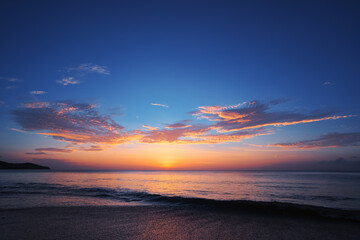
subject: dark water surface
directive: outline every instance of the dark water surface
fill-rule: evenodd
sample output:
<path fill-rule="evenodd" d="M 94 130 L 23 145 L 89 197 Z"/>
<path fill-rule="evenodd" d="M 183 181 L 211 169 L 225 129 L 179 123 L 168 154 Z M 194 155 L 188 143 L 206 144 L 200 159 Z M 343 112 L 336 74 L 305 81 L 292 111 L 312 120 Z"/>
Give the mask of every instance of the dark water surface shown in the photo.
<path fill-rule="evenodd" d="M 92 171 L 70 172 L 44 171 L 4 171 L 0 172 L 0 208 L 14 208 L 44 206 L 90 206 L 113 205 L 137 205 L 167 203 L 186 201 L 190 198 L 195 199 L 212 199 L 218 201 L 241 200 L 273 202 L 283 202 L 344 209 L 360 210 L 360 173 L 324 172 L 285 172 L 253 171 L 110 171 Z"/>

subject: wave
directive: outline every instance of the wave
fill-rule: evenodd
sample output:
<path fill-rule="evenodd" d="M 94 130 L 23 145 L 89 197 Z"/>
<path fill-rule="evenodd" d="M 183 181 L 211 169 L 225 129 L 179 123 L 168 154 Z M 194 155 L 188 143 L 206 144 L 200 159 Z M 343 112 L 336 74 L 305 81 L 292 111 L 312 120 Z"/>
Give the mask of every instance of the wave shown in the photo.
<path fill-rule="evenodd" d="M 314 217 L 323 217 L 338 218 L 350 220 L 360 221 L 360 210 L 348 210 L 298 204 L 285 202 L 272 202 L 245 200 L 222 200 L 202 198 L 175 196 L 169 196 L 138 191 L 123 188 L 117 189 L 98 187 L 85 188 L 74 186 L 67 186 L 59 184 L 35 183 L 16 183 L 9 185 L 4 185 L 0 186 L 0 196 L 11 195 L 26 195 L 39 194 L 57 196 L 78 196 L 83 197 L 106 198 L 106 199 L 127 202 L 142 202 L 161 203 L 193 206 L 198 207 L 208 207 L 215 210 L 218 209 L 236 211 L 246 211 L 266 213 L 272 214 L 277 213 L 291 215 Z M 357 200 L 352 198 L 325 196 L 313 196 L 310 198 L 330 201 L 345 200 Z M 300 200 L 305 196 L 298 196 Z"/>

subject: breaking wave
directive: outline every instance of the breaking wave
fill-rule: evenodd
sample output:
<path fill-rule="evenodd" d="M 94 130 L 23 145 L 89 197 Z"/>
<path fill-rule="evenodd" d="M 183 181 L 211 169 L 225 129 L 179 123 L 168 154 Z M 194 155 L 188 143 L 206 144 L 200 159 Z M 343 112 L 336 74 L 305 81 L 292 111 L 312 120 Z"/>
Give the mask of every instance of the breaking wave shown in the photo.
<path fill-rule="evenodd" d="M 272 213 L 276 212 L 279 213 L 292 214 L 308 216 L 316 216 L 340 218 L 355 220 L 360 220 L 360 211 L 352 210 L 353 211 L 305 205 L 285 202 L 265 202 L 246 200 L 221 200 L 202 198 L 175 196 L 169 196 L 125 189 L 116 189 L 100 187 L 83 188 L 75 186 L 67 186 L 59 184 L 35 183 L 14 183 L 0 186 L 0 196 L 19 195 L 31 195 L 35 194 L 51 196 L 71 196 L 108 199 L 116 201 L 125 202 L 163 203 L 167 204 L 190 205 L 198 207 L 209 207 L 219 209 L 257 211 Z M 307 198 L 323 200 L 324 201 L 355 200 L 357 199 L 346 197 L 324 196 L 308 196 Z M 301 199 L 305 196 L 293 196 Z M 285 199 L 290 196 L 284 196 Z"/>

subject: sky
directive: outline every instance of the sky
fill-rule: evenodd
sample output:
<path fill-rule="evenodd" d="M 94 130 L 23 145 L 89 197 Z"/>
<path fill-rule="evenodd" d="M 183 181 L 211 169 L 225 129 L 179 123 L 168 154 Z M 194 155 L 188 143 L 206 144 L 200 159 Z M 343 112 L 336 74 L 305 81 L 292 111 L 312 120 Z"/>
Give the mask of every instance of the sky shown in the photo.
<path fill-rule="evenodd" d="M 354 166 L 360 166 L 360 83 L 360 4 L 355 1 L 127 1 L 15 1 L 0 2 L 0 137 L 0 160 L 11 162 L 31 162 L 49 166 L 53 169 L 190 170 L 285 169 L 302 170 L 354 170 Z"/>

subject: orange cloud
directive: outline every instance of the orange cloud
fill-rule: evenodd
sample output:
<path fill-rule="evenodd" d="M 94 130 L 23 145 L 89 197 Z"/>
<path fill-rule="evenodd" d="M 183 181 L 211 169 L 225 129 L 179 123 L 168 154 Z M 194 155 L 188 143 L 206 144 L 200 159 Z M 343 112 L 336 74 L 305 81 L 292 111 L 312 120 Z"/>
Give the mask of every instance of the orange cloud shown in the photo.
<path fill-rule="evenodd" d="M 23 128 L 17 131 L 33 132 L 42 135 L 50 136 L 57 140 L 80 144 L 93 144 L 116 145 L 133 142 L 146 143 L 195 144 L 212 144 L 232 142 L 238 142 L 244 139 L 272 133 L 267 127 L 275 127 L 314 122 L 350 117 L 350 115 L 346 116 L 338 116 L 331 112 L 313 112 L 309 113 L 281 112 L 271 111 L 272 106 L 280 103 L 282 101 L 273 101 L 265 104 L 255 101 L 226 106 L 200 106 L 197 111 L 191 113 L 194 117 L 209 119 L 211 124 L 207 125 L 203 124 L 189 124 L 192 120 L 186 120 L 171 124 L 167 124 L 162 128 L 153 127 L 146 125 L 142 125 L 146 130 L 142 130 L 126 131 L 122 126 L 118 124 L 108 115 L 101 114 L 96 110 L 97 106 L 90 104 L 81 104 L 68 101 L 60 102 L 36 102 L 23 104 L 23 108 L 15 109 L 12 113 L 16 122 Z M 87 151 L 100 151 L 100 148 L 91 147 Z"/>
<path fill-rule="evenodd" d="M 277 127 L 297 124 L 314 122 L 335 119 L 351 117 L 351 115 L 343 116 L 337 116 L 330 112 L 317 112 L 307 113 L 285 112 L 275 112 L 271 111 L 271 106 L 279 104 L 282 101 L 274 101 L 267 104 L 263 104 L 256 101 L 253 101 L 248 103 L 244 103 L 238 108 L 234 107 L 230 109 L 227 107 L 222 108 L 218 106 L 201 107 L 192 115 L 202 118 L 217 122 L 210 127 L 211 129 L 216 130 L 220 133 L 233 132 L 251 129 L 255 129 L 273 126 Z"/>
<path fill-rule="evenodd" d="M 142 127 L 146 128 L 148 130 L 156 130 L 159 128 L 157 127 L 153 127 L 146 125 L 142 125 Z"/>
<path fill-rule="evenodd" d="M 252 126 L 236 128 L 233 128 L 229 130 L 227 130 L 220 128 L 213 128 L 216 129 L 220 132 L 229 132 L 245 130 L 250 129 L 266 127 L 271 126 L 275 126 L 275 127 L 292 125 L 304 123 L 308 123 L 321 121 L 328 120 L 333 120 L 337 119 L 344 118 L 352 117 L 352 115 L 347 115 L 343 116 L 335 116 L 319 118 L 302 120 L 296 121 L 282 122 L 278 122 L 262 124 Z M 241 120 L 240 123 L 242 123 Z"/>
<path fill-rule="evenodd" d="M 29 103 L 24 103 L 21 105 L 27 108 L 44 108 L 49 106 L 49 102 L 33 102 Z"/>

